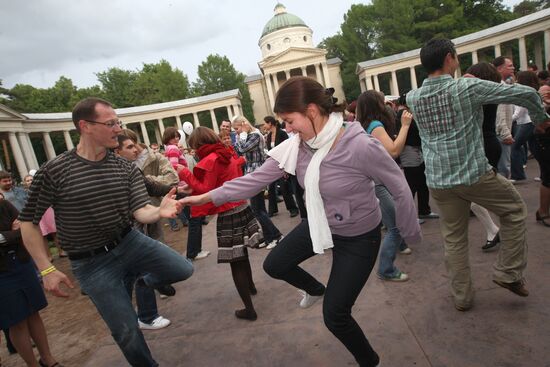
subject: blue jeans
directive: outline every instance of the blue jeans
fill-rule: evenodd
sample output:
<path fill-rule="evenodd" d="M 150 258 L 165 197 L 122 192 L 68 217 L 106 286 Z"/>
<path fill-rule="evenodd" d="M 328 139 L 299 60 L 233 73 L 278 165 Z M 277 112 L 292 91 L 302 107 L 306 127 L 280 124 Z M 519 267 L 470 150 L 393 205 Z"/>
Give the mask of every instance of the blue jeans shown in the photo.
<path fill-rule="evenodd" d="M 514 142 L 511 149 L 511 178 L 515 180 L 522 180 L 527 179 L 523 166 L 526 162 L 527 156 L 524 146 L 527 144 L 532 153 L 534 148 L 534 125 L 531 123 L 518 125 L 514 136 Z"/>
<path fill-rule="evenodd" d="M 186 225 L 188 224 L 190 215 L 189 214 L 189 207 L 184 207 L 184 209 L 178 214 L 177 218 L 167 218 L 171 229 L 177 229 L 178 225 L 177 223 L 177 219 L 178 217 L 182 223 L 182 224 Z"/>
<path fill-rule="evenodd" d="M 263 189 L 262 191 L 250 199 L 250 206 L 253 213 L 256 218 L 261 226 L 264 238 L 266 244 L 275 240 L 279 239 L 282 235 L 275 225 L 271 221 L 267 214 L 265 203 L 264 194 Z"/>
<path fill-rule="evenodd" d="M 507 178 L 510 178 L 511 164 L 511 145 L 501 143 L 501 155 L 499 160 L 497 170 L 498 168 L 498 173 Z"/>
<path fill-rule="evenodd" d="M 396 226 L 395 219 L 395 208 L 393 198 L 384 185 L 375 185 L 375 192 L 377 198 L 378 198 L 382 216 L 382 222 L 386 228 L 387 232 L 384 238 L 380 249 L 378 275 L 382 277 L 389 278 L 397 276 L 400 272 L 394 264 L 395 257 L 398 250 L 406 248 L 403 240 Z"/>
<path fill-rule="evenodd" d="M 83 291 L 87 293 L 109 328 L 113 337 L 130 365 L 135 366 L 159 366 L 153 358 L 141 331 L 138 326 L 136 313 L 132 305 L 126 280 L 131 275 L 142 274 L 145 282 L 149 287 L 159 286 L 174 283 L 189 278 L 193 272 L 193 267 L 191 263 L 171 248 L 132 229 L 123 239 L 119 245 L 109 252 L 80 260 L 72 260 L 71 265 L 73 273 L 79 282 Z"/>

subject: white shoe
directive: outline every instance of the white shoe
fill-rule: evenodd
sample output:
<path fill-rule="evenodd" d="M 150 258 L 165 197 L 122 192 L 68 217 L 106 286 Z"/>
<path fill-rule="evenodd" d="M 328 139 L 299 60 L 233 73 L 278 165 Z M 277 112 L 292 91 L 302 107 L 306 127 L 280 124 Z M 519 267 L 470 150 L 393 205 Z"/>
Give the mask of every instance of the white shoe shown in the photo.
<path fill-rule="evenodd" d="M 305 309 L 310 307 L 316 302 L 322 298 L 324 296 L 313 296 L 302 290 L 299 290 L 299 292 L 303 297 L 299 304 L 300 307 Z"/>
<path fill-rule="evenodd" d="M 257 247 L 259 248 L 263 248 L 267 246 L 267 244 L 264 240 L 264 242 L 259 243 Z"/>
<path fill-rule="evenodd" d="M 278 245 L 280 241 L 285 237 L 283 236 L 282 235 L 279 239 L 271 241 L 269 244 L 270 245 L 267 245 L 266 249 L 272 249 Z"/>
<path fill-rule="evenodd" d="M 161 316 L 159 316 L 150 323 L 145 323 L 138 320 L 139 328 L 143 330 L 155 330 L 164 328 L 170 325 L 171 321 Z"/>
<path fill-rule="evenodd" d="M 541 178 L 539 177 L 534 177 L 534 181 L 540 182 L 541 180 Z"/>
<path fill-rule="evenodd" d="M 166 299 L 169 297 L 163 294 L 159 294 L 160 299 Z"/>
<path fill-rule="evenodd" d="M 410 255 L 412 253 L 412 249 L 408 247 L 400 251 L 400 253 L 406 255 Z"/>
<path fill-rule="evenodd" d="M 199 260 L 205 258 L 210 255 L 210 252 L 205 250 L 202 250 L 197 254 L 193 260 Z"/>

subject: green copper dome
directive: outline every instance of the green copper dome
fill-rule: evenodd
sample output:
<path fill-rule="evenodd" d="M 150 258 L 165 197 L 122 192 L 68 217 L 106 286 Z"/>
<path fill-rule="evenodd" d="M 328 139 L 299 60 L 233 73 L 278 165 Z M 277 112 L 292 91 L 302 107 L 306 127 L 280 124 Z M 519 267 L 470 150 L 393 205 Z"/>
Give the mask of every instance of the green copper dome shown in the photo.
<path fill-rule="evenodd" d="M 287 13 L 285 6 L 279 3 L 278 3 L 274 9 L 275 13 L 274 17 L 268 21 L 263 30 L 261 37 L 262 37 L 277 30 L 287 28 L 299 26 L 303 26 L 307 27 L 304 21 L 297 16 Z"/>

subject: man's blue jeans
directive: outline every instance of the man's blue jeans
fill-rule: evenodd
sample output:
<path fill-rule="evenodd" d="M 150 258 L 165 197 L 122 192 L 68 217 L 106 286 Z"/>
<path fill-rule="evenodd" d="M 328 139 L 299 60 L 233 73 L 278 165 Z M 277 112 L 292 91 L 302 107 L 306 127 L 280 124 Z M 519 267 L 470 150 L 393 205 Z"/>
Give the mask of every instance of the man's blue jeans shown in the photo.
<path fill-rule="evenodd" d="M 250 206 L 253 213 L 261 227 L 266 245 L 275 240 L 279 239 L 282 235 L 278 229 L 269 218 L 267 213 L 265 204 L 264 191 L 262 191 L 250 199 Z"/>
<path fill-rule="evenodd" d="M 87 293 L 109 328 L 113 337 L 131 366 L 159 366 L 152 356 L 141 331 L 138 326 L 137 316 L 132 304 L 126 280 L 129 274 L 142 274 L 146 285 L 153 287 L 174 283 L 189 278 L 193 272 L 192 263 L 169 247 L 144 235 L 136 230 L 132 230 L 127 234 L 119 245 L 109 252 L 84 259 L 71 261 L 72 271 L 79 282 L 83 291 Z"/>
<path fill-rule="evenodd" d="M 523 180 L 527 178 L 523 167 L 527 160 L 527 156 L 524 145 L 528 145 L 532 153 L 534 150 L 534 127 L 533 123 L 517 125 L 516 131 L 514 137 L 514 142 L 511 149 L 511 178 L 515 180 Z"/>
<path fill-rule="evenodd" d="M 395 257 L 398 250 L 402 244 L 403 240 L 396 226 L 395 219 L 395 207 L 393 198 L 384 185 L 375 185 L 375 192 L 377 198 L 378 198 L 382 216 L 382 222 L 386 228 L 387 232 L 384 238 L 380 249 L 378 275 L 382 277 L 389 278 L 397 276 L 400 272 L 394 264 Z"/>

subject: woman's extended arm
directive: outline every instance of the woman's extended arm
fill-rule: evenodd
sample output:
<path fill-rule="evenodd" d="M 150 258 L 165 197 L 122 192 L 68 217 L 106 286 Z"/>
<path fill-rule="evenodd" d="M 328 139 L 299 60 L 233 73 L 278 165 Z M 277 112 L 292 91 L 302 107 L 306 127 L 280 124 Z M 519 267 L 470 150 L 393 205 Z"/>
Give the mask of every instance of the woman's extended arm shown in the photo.
<path fill-rule="evenodd" d="M 401 117 L 401 127 L 397 137 L 395 140 L 392 140 L 383 127 L 379 127 L 374 129 L 371 134 L 381 142 L 384 147 L 393 158 L 397 158 L 403 149 L 405 144 L 408 132 L 412 120 L 412 116 L 409 111 L 404 111 Z"/>

